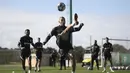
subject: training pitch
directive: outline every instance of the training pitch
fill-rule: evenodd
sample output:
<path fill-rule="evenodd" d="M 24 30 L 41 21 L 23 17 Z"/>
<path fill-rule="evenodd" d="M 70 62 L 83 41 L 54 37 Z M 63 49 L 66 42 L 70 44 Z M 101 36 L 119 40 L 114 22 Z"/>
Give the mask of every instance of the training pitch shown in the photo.
<path fill-rule="evenodd" d="M 15 65 L 0 65 L 0 73 L 24 73 L 22 70 L 21 65 L 19 64 Z M 40 69 L 43 71 L 39 72 L 34 72 L 34 69 L 32 69 L 31 73 L 71 73 L 71 67 L 66 69 L 67 70 L 59 70 L 59 66 L 55 67 L 45 66 L 44 68 L 44 66 Z M 102 73 L 102 70 L 104 69 L 100 68 L 100 70 L 95 69 L 90 71 L 91 70 L 87 70 L 85 67 L 81 67 L 81 64 L 77 64 L 77 68 L 76 73 Z M 130 70 L 117 70 L 113 73 L 129 73 L 130 71 Z M 106 70 L 108 71 L 103 73 L 106 73 L 108 72 L 111 73 L 109 69 Z"/>

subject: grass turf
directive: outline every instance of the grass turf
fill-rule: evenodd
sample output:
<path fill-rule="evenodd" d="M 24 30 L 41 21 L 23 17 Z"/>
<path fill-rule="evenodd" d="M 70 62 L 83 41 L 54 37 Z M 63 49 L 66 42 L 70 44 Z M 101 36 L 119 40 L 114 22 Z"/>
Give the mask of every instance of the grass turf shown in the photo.
<path fill-rule="evenodd" d="M 0 73 L 12 73 L 14 70 L 14 73 L 24 73 L 22 70 L 22 69 L 21 65 L 17 64 L 18 65 L 0 65 Z M 41 72 L 35 72 L 38 73 L 71 73 L 71 67 L 69 68 L 66 69 L 68 70 L 59 70 L 59 66 L 55 67 L 46 66 L 42 66 L 41 68 Z M 93 70 L 88 70 L 84 67 L 81 67 L 81 64 L 77 64 L 77 68 L 76 73 L 102 73 L 102 70 L 104 69 L 100 68 L 100 70 L 97 70 L 96 68 Z M 116 70 L 115 73 L 129 73 L 130 71 L 128 70 Z M 31 73 L 35 73 L 33 67 Z M 108 72 L 111 72 L 109 71 L 111 70 L 107 69 Z"/>

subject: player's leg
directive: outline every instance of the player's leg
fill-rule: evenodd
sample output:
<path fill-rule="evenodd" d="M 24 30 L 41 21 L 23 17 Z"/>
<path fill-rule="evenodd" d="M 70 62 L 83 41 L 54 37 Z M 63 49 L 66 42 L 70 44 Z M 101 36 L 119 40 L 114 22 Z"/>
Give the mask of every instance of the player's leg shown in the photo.
<path fill-rule="evenodd" d="M 90 69 L 91 70 L 93 70 L 93 66 L 94 60 L 94 56 L 92 54 L 91 58 Z"/>
<path fill-rule="evenodd" d="M 112 68 L 113 65 L 112 60 L 112 58 L 111 54 L 110 54 L 108 59 Z"/>
<path fill-rule="evenodd" d="M 28 58 L 29 68 L 29 69 L 28 73 L 30 73 L 32 67 L 31 62 L 31 58 L 32 60 L 31 55 L 31 53 Z"/>
<path fill-rule="evenodd" d="M 65 57 L 63 61 L 64 70 L 66 70 L 66 62 Z"/>
<path fill-rule="evenodd" d="M 112 68 L 113 67 L 112 58 L 111 54 L 110 53 L 108 59 L 109 61 L 111 66 L 110 67 L 111 72 L 114 72 Z"/>
<path fill-rule="evenodd" d="M 26 60 L 24 51 L 21 51 L 21 55 L 20 58 L 22 62 L 22 67 L 25 73 L 27 73 L 25 64 Z"/>
<path fill-rule="evenodd" d="M 75 73 L 76 68 L 76 64 L 75 55 L 75 50 L 71 50 L 72 52 L 72 57 L 71 55 L 72 63 L 72 73 Z"/>
<path fill-rule="evenodd" d="M 65 70 L 66 69 L 66 65 L 65 58 L 64 56 L 61 56 L 60 65 L 60 70 L 62 70 L 63 65 Z"/>
<path fill-rule="evenodd" d="M 70 61 L 69 56 L 67 60 L 68 62 L 68 66 L 69 68 Z"/>
<path fill-rule="evenodd" d="M 52 68 L 54 65 L 54 59 L 52 57 Z"/>
<path fill-rule="evenodd" d="M 101 72 L 106 72 L 106 68 L 107 60 L 108 57 L 105 53 L 104 55 L 104 70 Z"/>
<path fill-rule="evenodd" d="M 63 49 L 60 49 L 60 55 L 61 53 L 60 60 L 60 70 L 62 70 L 63 63 L 64 57 L 63 56 L 64 52 L 63 54 Z"/>
<path fill-rule="evenodd" d="M 38 71 L 41 71 L 40 67 L 41 67 L 42 55 L 42 53 L 39 53 L 38 64 Z"/>
<path fill-rule="evenodd" d="M 65 71 L 66 69 L 66 60 L 69 50 L 63 50 L 63 64 Z"/>
<path fill-rule="evenodd" d="M 36 52 L 36 62 L 35 67 L 35 71 L 37 71 L 38 63 L 38 52 Z"/>
<path fill-rule="evenodd" d="M 36 60 L 35 69 L 35 73 L 37 71 L 38 61 L 38 59 L 36 55 Z"/>
<path fill-rule="evenodd" d="M 60 48 L 60 70 L 62 70 L 62 50 Z"/>
<path fill-rule="evenodd" d="M 96 57 L 95 61 L 96 59 L 96 65 L 98 70 L 99 70 L 99 66 L 98 57 Z"/>
<path fill-rule="evenodd" d="M 54 67 L 56 67 L 56 59 L 54 57 L 53 61 L 54 63 Z"/>

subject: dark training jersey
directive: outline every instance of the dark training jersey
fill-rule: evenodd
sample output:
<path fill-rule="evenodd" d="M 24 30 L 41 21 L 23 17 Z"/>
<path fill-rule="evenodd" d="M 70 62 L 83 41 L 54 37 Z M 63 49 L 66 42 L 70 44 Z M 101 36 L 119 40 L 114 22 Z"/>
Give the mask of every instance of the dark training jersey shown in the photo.
<path fill-rule="evenodd" d="M 41 52 L 43 51 L 43 46 L 41 42 L 37 42 L 36 41 L 35 46 L 36 51 Z"/>
<path fill-rule="evenodd" d="M 31 43 L 33 47 L 34 46 L 33 42 L 33 38 L 32 38 L 29 36 L 24 36 L 20 38 L 20 42 L 19 42 L 18 46 L 25 48 L 26 50 L 30 50 L 30 45 Z"/>
<path fill-rule="evenodd" d="M 51 32 L 47 37 L 45 41 L 46 44 L 52 36 L 55 36 L 56 38 L 56 42 L 60 49 L 64 48 L 68 48 L 72 47 L 72 45 L 70 41 L 71 37 L 71 33 L 74 32 L 79 31 L 82 27 L 82 25 L 81 25 L 78 27 L 77 28 L 71 27 L 69 31 L 68 31 L 64 34 L 60 36 L 58 35 L 62 33 L 62 31 L 66 29 L 66 26 L 59 26 L 61 25 L 54 27 Z"/>
<path fill-rule="evenodd" d="M 106 42 L 103 46 L 103 52 L 105 53 L 109 53 L 114 50 L 113 49 L 113 48 L 111 43 L 109 41 L 107 44 Z"/>
<path fill-rule="evenodd" d="M 100 51 L 100 47 L 96 44 L 94 44 L 91 50 L 92 55 L 98 55 L 99 51 Z"/>
<path fill-rule="evenodd" d="M 54 53 L 51 54 L 52 59 L 56 59 L 57 55 L 58 54 L 54 52 Z"/>

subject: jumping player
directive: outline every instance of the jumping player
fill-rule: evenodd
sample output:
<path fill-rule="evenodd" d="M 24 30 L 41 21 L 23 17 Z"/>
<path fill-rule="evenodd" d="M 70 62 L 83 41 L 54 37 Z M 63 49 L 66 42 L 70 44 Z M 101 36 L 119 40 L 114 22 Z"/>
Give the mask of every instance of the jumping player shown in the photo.
<path fill-rule="evenodd" d="M 91 65 L 90 70 L 93 70 L 93 66 L 94 60 L 96 61 L 97 69 L 99 70 L 98 57 L 98 53 L 99 55 L 100 48 L 97 43 L 97 40 L 95 40 L 94 44 L 91 50 L 91 55 L 92 53 L 91 58 Z"/>
<path fill-rule="evenodd" d="M 42 43 L 40 42 L 40 38 L 38 38 L 38 42 L 35 43 L 36 55 L 36 60 L 35 71 L 36 71 L 40 72 L 41 70 L 40 69 L 42 57 L 43 47 Z"/>
<path fill-rule="evenodd" d="M 106 64 L 108 59 L 109 61 L 111 66 L 110 67 L 111 72 L 114 72 L 112 68 L 113 64 L 112 63 L 112 58 L 111 53 L 113 50 L 112 44 L 109 42 L 109 38 L 107 36 L 106 38 L 106 42 L 107 43 L 103 44 L 103 52 L 105 61 L 104 62 L 104 70 L 101 72 L 105 72 L 106 70 Z"/>
<path fill-rule="evenodd" d="M 18 45 L 21 49 L 21 56 L 20 57 L 22 61 L 22 67 L 25 73 L 27 73 L 25 65 L 26 60 L 28 57 L 29 69 L 28 73 L 30 73 L 31 69 L 31 53 L 30 44 L 34 47 L 33 39 L 34 38 L 30 37 L 30 31 L 31 30 L 27 29 L 25 31 L 25 36 L 23 36 L 21 37 L 19 42 Z"/>
<path fill-rule="evenodd" d="M 82 22 L 79 27 L 75 28 L 77 27 L 74 28 L 73 26 L 78 24 L 79 23 L 78 20 L 78 15 L 76 14 L 75 13 L 74 18 L 75 23 L 67 26 L 66 28 L 65 24 L 66 22 L 64 17 L 60 17 L 59 20 L 59 24 L 61 24 L 53 28 L 51 32 L 47 37 L 43 43 L 44 45 L 49 41 L 52 36 L 55 36 L 56 38 L 56 44 L 58 45 L 59 49 L 62 49 L 62 53 L 61 58 L 62 60 L 64 58 L 65 60 L 65 58 L 68 54 L 69 51 L 72 50 L 73 59 L 72 62 L 73 60 L 72 69 L 72 73 L 75 73 L 76 64 L 74 52 L 73 47 L 70 40 L 71 40 L 71 36 L 72 32 L 75 32 L 80 30 L 84 24 Z"/>

